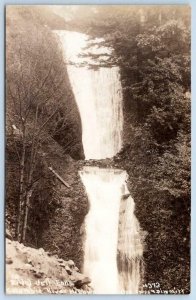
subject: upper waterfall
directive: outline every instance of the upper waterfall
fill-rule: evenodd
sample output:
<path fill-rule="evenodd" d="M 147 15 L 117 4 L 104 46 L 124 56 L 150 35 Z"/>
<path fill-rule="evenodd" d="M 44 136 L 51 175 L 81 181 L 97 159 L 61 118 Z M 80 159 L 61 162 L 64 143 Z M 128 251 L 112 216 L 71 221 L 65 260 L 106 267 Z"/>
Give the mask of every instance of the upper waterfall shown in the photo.
<path fill-rule="evenodd" d="M 117 153 L 119 152 L 122 146 L 122 133 L 123 123 L 122 100 L 122 91 L 118 67 L 105 67 L 91 68 L 90 63 L 95 65 L 98 63 L 91 58 L 81 56 L 88 53 L 88 36 L 82 33 L 67 31 L 59 31 L 56 32 L 60 38 L 61 43 L 67 65 L 68 74 L 77 105 L 80 112 L 82 124 L 82 136 L 85 158 L 88 159 L 101 159 L 113 157 Z M 106 55 L 110 53 L 111 49 L 104 47 L 93 46 L 90 50 L 93 54 L 103 54 L 102 58 L 108 59 Z M 101 41 L 97 38 L 97 42 Z"/>

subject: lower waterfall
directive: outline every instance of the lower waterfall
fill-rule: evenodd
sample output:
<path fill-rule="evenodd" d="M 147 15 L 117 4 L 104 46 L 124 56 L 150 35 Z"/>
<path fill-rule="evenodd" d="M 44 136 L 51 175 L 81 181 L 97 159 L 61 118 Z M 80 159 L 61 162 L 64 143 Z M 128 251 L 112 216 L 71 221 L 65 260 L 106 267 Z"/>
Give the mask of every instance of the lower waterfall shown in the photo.
<path fill-rule="evenodd" d="M 90 204 L 90 210 L 85 219 L 86 231 L 84 266 L 84 273 L 90 277 L 92 281 L 92 286 L 95 294 L 105 294 L 138 293 L 140 284 L 141 262 L 143 250 L 139 235 L 140 231 L 139 224 L 134 214 L 134 203 L 131 197 L 124 199 L 129 194 L 126 183 L 127 175 L 126 171 L 115 169 L 101 169 L 97 167 L 84 167 L 80 174 L 83 183 L 86 189 Z M 132 268 L 135 263 L 135 269 Z M 131 261 L 131 263 L 126 262 Z"/>

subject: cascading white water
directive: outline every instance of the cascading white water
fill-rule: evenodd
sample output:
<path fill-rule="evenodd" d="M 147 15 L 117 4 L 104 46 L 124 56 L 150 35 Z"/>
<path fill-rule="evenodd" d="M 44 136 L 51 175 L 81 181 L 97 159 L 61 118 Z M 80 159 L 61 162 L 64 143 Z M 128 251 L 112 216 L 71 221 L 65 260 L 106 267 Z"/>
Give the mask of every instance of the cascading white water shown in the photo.
<path fill-rule="evenodd" d="M 112 169 L 102 169 L 95 167 L 84 167 L 84 169 L 79 173 L 86 188 L 87 194 L 90 201 L 90 210 L 86 218 L 86 237 L 85 250 L 84 267 L 85 273 L 90 276 L 94 285 L 94 293 L 118 293 L 120 289 L 118 274 L 117 263 L 118 226 L 119 218 L 120 201 L 127 176 L 126 172 L 124 171 Z"/>
<path fill-rule="evenodd" d="M 85 219 L 86 231 L 84 266 L 84 273 L 88 275 L 92 280 L 92 285 L 95 293 L 100 294 L 129 293 L 138 293 L 141 282 L 142 265 L 141 264 L 143 252 L 142 242 L 140 236 L 140 229 L 139 224 L 134 214 L 134 202 L 131 196 L 125 197 L 129 194 L 126 183 L 128 174 L 124 170 L 110 169 L 102 169 L 95 167 L 84 167 L 80 174 L 83 183 L 86 189 L 90 204 L 90 210 Z M 81 116 L 83 137 L 83 146 L 86 159 L 103 159 L 112 157 L 119 152 L 122 146 L 122 132 L 123 124 L 122 101 L 122 96 L 119 72 L 117 67 L 108 67 L 88 68 L 92 64 L 96 67 L 97 62 L 92 58 L 85 58 L 80 55 L 87 53 L 88 36 L 77 32 L 59 31 L 55 31 L 60 39 L 64 53 L 69 77 L 70 81 Z M 106 54 L 110 54 L 112 50 L 104 47 L 92 47 L 91 52 L 95 54 L 102 54 L 102 59 L 108 60 Z"/>
<path fill-rule="evenodd" d="M 126 195 L 126 192 L 125 195 L 127 197 L 122 197 L 120 208 L 120 213 L 118 231 L 118 245 L 117 247 L 118 251 L 118 255 L 117 260 L 118 264 L 120 287 L 121 293 L 134 294 L 138 294 L 139 290 L 141 287 L 141 281 L 143 273 L 143 259 L 142 261 L 143 253 L 143 245 L 141 235 L 141 231 L 139 223 L 134 213 L 135 205 L 134 201 L 130 194 Z"/>
<path fill-rule="evenodd" d="M 87 46 L 88 40 L 88 36 L 76 32 L 60 31 L 56 31 L 60 38 L 67 63 L 67 68 L 70 81 L 81 116 L 83 137 L 82 137 L 85 156 L 86 159 L 101 159 L 113 157 L 118 152 L 119 152 L 122 146 L 121 134 L 123 125 L 122 102 L 122 96 L 119 72 L 117 67 L 108 68 L 104 67 L 98 68 L 89 68 L 89 65 L 83 65 L 92 63 L 96 66 L 96 62 L 89 58 L 84 58 L 79 56 L 88 52 L 83 49 Z M 104 47 L 99 48 L 94 47 L 90 50 L 96 54 L 107 54 L 111 51 Z"/>

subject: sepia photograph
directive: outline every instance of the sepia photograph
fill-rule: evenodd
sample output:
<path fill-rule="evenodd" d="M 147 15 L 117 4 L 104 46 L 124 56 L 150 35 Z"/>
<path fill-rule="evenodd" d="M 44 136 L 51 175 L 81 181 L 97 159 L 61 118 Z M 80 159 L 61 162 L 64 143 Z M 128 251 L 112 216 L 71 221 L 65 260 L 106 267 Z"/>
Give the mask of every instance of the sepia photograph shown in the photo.
<path fill-rule="evenodd" d="M 69 294 L 112 295 L 134 294 L 147 295 L 151 294 L 162 295 L 190 294 L 190 245 L 191 177 L 191 8 L 187 5 L 7 5 L 5 11 L 5 133 L 6 137 L 5 168 L 6 179 L 5 214 L 5 294 Z"/>

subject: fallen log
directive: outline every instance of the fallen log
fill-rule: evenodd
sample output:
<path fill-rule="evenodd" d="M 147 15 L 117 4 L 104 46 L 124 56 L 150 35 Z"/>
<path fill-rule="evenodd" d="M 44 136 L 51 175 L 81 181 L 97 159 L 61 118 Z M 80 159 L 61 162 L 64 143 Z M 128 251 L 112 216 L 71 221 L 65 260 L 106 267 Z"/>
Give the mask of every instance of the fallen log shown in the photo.
<path fill-rule="evenodd" d="M 47 168 L 63 183 L 66 187 L 70 188 L 70 185 L 66 182 L 64 180 L 56 171 L 54 171 L 52 167 Z"/>

